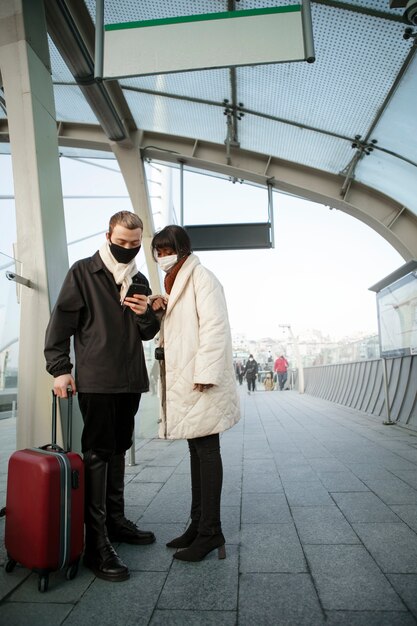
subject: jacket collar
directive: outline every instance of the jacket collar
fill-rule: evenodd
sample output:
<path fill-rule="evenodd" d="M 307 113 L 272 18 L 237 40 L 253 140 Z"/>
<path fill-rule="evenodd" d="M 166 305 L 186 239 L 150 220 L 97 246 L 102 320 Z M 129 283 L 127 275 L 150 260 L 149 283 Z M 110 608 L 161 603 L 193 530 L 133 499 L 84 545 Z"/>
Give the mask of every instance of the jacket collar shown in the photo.
<path fill-rule="evenodd" d="M 191 254 L 182 266 L 176 278 L 170 295 L 169 296 L 167 308 L 166 313 L 167 317 L 184 289 L 190 278 L 196 266 L 200 264 L 200 260 L 195 254 Z"/>
<path fill-rule="evenodd" d="M 101 270 L 105 269 L 103 262 L 99 253 L 99 251 L 96 251 L 96 252 L 90 259 L 88 266 L 91 273 L 95 273 Z"/>

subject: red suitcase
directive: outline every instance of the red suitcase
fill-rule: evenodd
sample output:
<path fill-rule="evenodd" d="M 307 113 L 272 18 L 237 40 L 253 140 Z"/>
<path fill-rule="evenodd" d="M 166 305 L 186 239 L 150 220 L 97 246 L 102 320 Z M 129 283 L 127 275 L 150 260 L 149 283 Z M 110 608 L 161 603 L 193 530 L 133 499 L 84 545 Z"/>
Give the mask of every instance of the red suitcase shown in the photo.
<path fill-rule="evenodd" d="M 82 458 L 76 453 L 64 450 L 56 445 L 56 398 L 53 393 L 52 422 L 52 444 L 38 448 L 30 448 L 14 452 L 9 459 L 6 506 L 5 544 L 8 557 L 5 568 L 7 572 L 12 572 L 17 563 L 37 572 L 39 576 L 38 589 L 42 592 L 47 590 L 49 582 L 49 572 L 66 568 L 66 579 L 73 579 L 77 573 L 79 561 L 84 546 L 84 470 Z M 72 397 L 68 399 L 68 424 L 67 445 L 71 449 L 71 421 Z"/>

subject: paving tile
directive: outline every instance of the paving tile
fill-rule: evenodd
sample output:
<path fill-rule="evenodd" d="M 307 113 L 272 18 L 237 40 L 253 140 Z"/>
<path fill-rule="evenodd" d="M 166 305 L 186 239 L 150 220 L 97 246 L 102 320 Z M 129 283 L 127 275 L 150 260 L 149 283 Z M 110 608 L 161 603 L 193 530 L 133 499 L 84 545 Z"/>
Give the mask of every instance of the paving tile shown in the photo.
<path fill-rule="evenodd" d="M 332 494 L 333 499 L 342 511 L 349 522 L 363 522 L 367 523 L 376 522 L 398 522 L 400 521 L 393 511 L 378 498 L 375 494 L 366 492 L 358 493 L 336 493 Z"/>
<path fill-rule="evenodd" d="M 35 573 L 30 573 L 24 585 L 17 586 L 9 597 L 10 601 L 28 603 L 60 602 L 72 604 L 76 604 L 80 596 L 82 596 L 91 584 L 94 579 L 94 575 L 80 563 L 78 572 L 74 579 L 70 581 L 66 580 L 65 571 L 60 571 L 52 572 L 49 576 L 49 584 L 47 594 L 39 592 L 38 587 L 39 576 Z"/>
<path fill-rule="evenodd" d="M 195 563 L 187 563 L 174 560 L 157 604 L 157 608 L 173 610 L 177 609 L 221 611 L 233 611 L 237 610 L 238 578 L 237 564 L 238 560 L 238 552 L 236 547 L 228 545 L 227 550 L 227 558 L 219 562 L 216 550 L 209 554 L 203 561 Z"/>
<path fill-rule="evenodd" d="M 354 466 L 350 468 L 353 474 L 355 474 L 359 479 L 364 480 L 368 479 L 381 480 L 388 479 L 392 477 L 392 473 L 383 467 L 378 463 L 371 463 L 368 462 L 364 463 L 359 463 Z"/>
<path fill-rule="evenodd" d="M 292 573 L 305 572 L 307 568 L 300 542 L 293 524 L 271 524 L 267 525 L 253 524 L 243 524 L 241 532 L 240 561 L 240 571 L 245 573 L 252 572 L 256 573 L 263 572 L 287 572 Z"/>
<path fill-rule="evenodd" d="M 136 465 L 126 467 L 126 514 L 142 528 L 154 530 L 158 541 L 150 546 L 116 545 L 118 551 L 131 569 L 131 580 L 115 585 L 96 579 L 83 565 L 74 581 L 66 581 L 63 571 L 52 574 L 48 594 L 37 592 L 37 576 L 18 566 L 10 576 L 0 569 L 0 597 L 8 597 L 0 605 L 0 623 L 34 626 L 117 625 L 222 625 L 355 626 L 406 626 L 417 623 L 416 561 L 417 503 L 413 498 L 417 480 L 416 449 L 408 445 L 416 436 L 384 428 L 379 421 L 304 394 L 259 394 L 244 401 L 252 407 L 238 425 L 221 436 L 224 473 L 222 500 L 222 523 L 227 545 L 227 559 L 219 562 L 215 551 L 200 563 L 181 563 L 172 559 L 173 552 L 164 543 L 184 530 L 188 522 L 191 496 L 188 446 L 186 442 L 136 439 Z M 14 445 L 14 436 L 4 437 L 5 427 L 0 422 L 0 499 L 5 490 L 7 465 L 4 453 L 10 438 L 10 453 Z M 4 518 L 0 522 L 0 545 L 4 530 Z M 5 558 L 4 545 L 0 546 L 0 561 Z"/>
<path fill-rule="evenodd" d="M 164 483 L 144 483 L 131 481 L 126 487 L 125 492 L 125 504 L 129 506 L 146 506 L 153 500 L 155 496 L 162 487 Z"/>
<path fill-rule="evenodd" d="M 393 473 L 402 480 L 409 485 L 415 489 L 417 489 L 417 469 L 413 470 L 393 470 Z"/>
<path fill-rule="evenodd" d="M 185 498 L 179 497 L 177 493 L 164 489 L 155 497 L 147 508 L 140 521 L 142 525 L 154 523 L 185 523 L 189 516 L 190 512 L 190 508 L 191 496 Z"/>
<path fill-rule="evenodd" d="M 244 473 L 242 484 L 242 488 L 244 492 L 267 493 L 283 493 L 283 488 L 278 474 L 276 471 L 265 474 L 264 472 L 252 473 Z"/>
<path fill-rule="evenodd" d="M 415 626 L 416 622 L 413 616 L 409 613 L 386 611 L 326 611 L 327 620 L 326 621 L 326 626 Z"/>
<path fill-rule="evenodd" d="M 153 467 L 145 466 L 135 478 L 134 477 L 134 482 L 148 482 L 165 483 L 172 474 L 174 469 L 172 466 L 164 467 Z"/>
<path fill-rule="evenodd" d="M 158 571 L 167 572 L 172 564 L 173 550 L 166 547 L 166 543 L 184 532 L 186 525 L 182 524 L 153 524 L 150 528 L 155 534 L 156 538 L 156 542 L 150 545 L 138 546 L 133 546 L 126 544 L 121 544 L 116 546 L 117 553 L 127 565 L 131 571 Z"/>
<path fill-rule="evenodd" d="M 337 471 L 346 471 L 346 466 L 340 461 L 335 458 L 332 457 L 328 458 L 317 458 L 309 459 L 309 462 L 312 468 L 316 471 L 330 472 Z"/>
<path fill-rule="evenodd" d="M 184 611 L 178 610 L 174 611 L 157 609 L 154 613 L 150 622 L 149 626 L 184 626 L 185 624 L 188 626 L 236 626 L 237 611 Z"/>
<path fill-rule="evenodd" d="M 121 624 L 125 626 L 144 626 L 148 624 L 152 615 L 156 603 L 166 578 L 166 572 L 132 572 L 129 580 L 115 584 L 111 584 L 106 581 L 96 579 L 79 601 L 65 622 L 65 626 L 113 626 Z"/>
<path fill-rule="evenodd" d="M 417 504 L 417 490 L 395 476 L 391 476 L 391 479 L 381 480 L 368 479 L 364 481 L 371 491 L 373 491 L 381 500 L 387 504 Z"/>
<path fill-rule="evenodd" d="M 351 472 L 346 471 L 332 472 L 318 471 L 318 476 L 328 492 L 348 492 L 369 491 L 368 487 Z"/>
<path fill-rule="evenodd" d="M 284 487 L 285 494 L 291 507 L 296 506 L 306 506 L 329 505 L 333 504 L 328 492 L 317 479 L 317 482 L 301 483 L 287 483 Z"/>
<path fill-rule="evenodd" d="M 288 483 L 295 482 L 317 482 L 318 476 L 317 472 L 313 469 L 311 465 L 300 465 L 302 466 L 285 469 L 280 469 L 279 474 L 281 481 L 284 485 Z"/>
<path fill-rule="evenodd" d="M 302 544 L 355 544 L 360 542 L 356 534 L 341 512 L 336 506 L 315 507 L 290 507 Z"/>
<path fill-rule="evenodd" d="M 417 619 L 417 575 L 413 574 L 404 575 L 402 574 L 388 574 L 387 576 L 394 588 L 400 596 L 407 607 Z"/>
<path fill-rule="evenodd" d="M 278 470 L 295 467 L 299 467 L 303 465 L 311 465 L 301 453 L 284 452 L 280 452 L 274 454 L 275 463 Z"/>
<path fill-rule="evenodd" d="M 1 541 L 2 553 L 2 561 L 0 569 L 0 601 L 7 596 L 26 579 L 31 575 L 30 571 L 18 565 L 14 568 L 13 572 L 7 573 L 2 565 L 8 560 L 3 541 Z M 2 539 L 3 535 L 1 535 Z"/>
<path fill-rule="evenodd" d="M 354 546 L 321 546 L 305 545 L 304 549 L 323 607 L 330 610 L 390 610 L 397 611 L 406 610 L 402 602 L 364 547 L 360 545 Z"/>
<path fill-rule="evenodd" d="M 391 573 L 417 573 L 417 535 L 403 523 L 375 523 L 359 524 L 352 524 L 359 537 L 383 571 Z"/>
<path fill-rule="evenodd" d="M 264 626 L 313 626 L 325 625 L 324 619 L 315 590 L 310 577 L 306 574 L 252 573 L 243 573 L 240 578 L 239 607 L 239 626 L 253 626 L 257 624 Z"/>
<path fill-rule="evenodd" d="M 413 504 L 408 505 L 391 505 L 391 509 L 412 529 L 417 532 L 417 505 Z"/>
<path fill-rule="evenodd" d="M 262 524 L 275 523 L 287 523 L 291 522 L 291 517 L 286 499 L 283 494 L 243 493 L 242 498 L 242 523 Z"/>
<path fill-rule="evenodd" d="M 73 609 L 73 606 L 69 604 L 63 604 L 49 603 L 44 600 L 43 604 L 29 603 L 25 603 L 23 610 L 20 604 L 9 601 L 1 605 L 1 623 L 10 626 L 45 626 L 46 623 L 49 626 L 60 626 Z"/>

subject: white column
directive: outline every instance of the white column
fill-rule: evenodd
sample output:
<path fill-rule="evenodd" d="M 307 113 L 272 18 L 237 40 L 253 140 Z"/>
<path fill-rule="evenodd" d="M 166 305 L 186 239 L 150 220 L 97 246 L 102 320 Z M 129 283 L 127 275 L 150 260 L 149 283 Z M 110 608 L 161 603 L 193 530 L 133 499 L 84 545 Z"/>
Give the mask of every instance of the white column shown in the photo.
<path fill-rule="evenodd" d="M 51 437 L 50 415 L 52 379 L 46 372 L 43 351 L 45 329 L 49 319 L 51 305 L 54 303 L 68 266 L 68 260 L 60 174 L 53 88 L 49 68 L 49 56 L 43 0 L 0 0 L 0 67 L 6 99 L 16 201 L 17 239 L 16 256 L 22 263 L 22 274 L 31 281 L 33 288 L 21 287 L 21 317 L 19 359 L 17 448 L 48 443 Z"/>

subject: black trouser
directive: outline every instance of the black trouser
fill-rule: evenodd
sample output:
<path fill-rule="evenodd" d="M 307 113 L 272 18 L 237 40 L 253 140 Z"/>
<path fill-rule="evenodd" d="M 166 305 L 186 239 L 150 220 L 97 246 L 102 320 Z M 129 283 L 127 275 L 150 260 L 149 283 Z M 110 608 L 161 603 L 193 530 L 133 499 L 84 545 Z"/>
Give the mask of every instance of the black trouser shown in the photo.
<path fill-rule="evenodd" d="M 127 393 L 116 394 L 84 393 L 78 392 L 78 400 L 84 423 L 82 438 L 82 453 L 92 450 L 105 461 L 109 461 L 113 455 L 123 453 L 131 447 L 134 427 L 134 421 L 139 405 L 141 394 Z"/>
<path fill-rule="evenodd" d="M 254 377 L 247 377 L 247 381 L 248 391 L 255 391 L 256 381 L 256 376 Z"/>
<path fill-rule="evenodd" d="M 220 508 L 223 472 L 219 438 L 218 434 L 188 440 L 190 456 L 192 500 L 191 511 L 191 519 L 195 522 L 199 522 L 198 530 L 200 534 L 209 535 L 221 533 Z"/>

